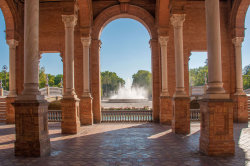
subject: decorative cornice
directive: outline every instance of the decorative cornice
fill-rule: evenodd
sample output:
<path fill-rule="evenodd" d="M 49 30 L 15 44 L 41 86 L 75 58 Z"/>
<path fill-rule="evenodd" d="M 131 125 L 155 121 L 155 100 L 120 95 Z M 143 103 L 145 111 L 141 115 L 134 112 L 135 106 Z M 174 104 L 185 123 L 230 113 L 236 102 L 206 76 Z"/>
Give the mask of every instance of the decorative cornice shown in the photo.
<path fill-rule="evenodd" d="M 171 23 L 174 27 L 175 28 L 182 27 L 185 20 L 185 15 L 187 14 L 172 14 L 171 18 L 170 19 Z"/>

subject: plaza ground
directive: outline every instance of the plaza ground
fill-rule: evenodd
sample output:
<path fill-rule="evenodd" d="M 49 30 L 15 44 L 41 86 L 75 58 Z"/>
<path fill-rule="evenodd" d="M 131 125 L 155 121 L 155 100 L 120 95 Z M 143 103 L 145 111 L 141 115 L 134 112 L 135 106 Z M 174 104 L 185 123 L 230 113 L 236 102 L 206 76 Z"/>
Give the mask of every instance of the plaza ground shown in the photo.
<path fill-rule="evenodd" d="M 185 136 L 172 133 L 171 127 L 154 123 L 103 123 L 90 126 L 82 126 L 78 135 L 62 135 L 60 123 L 49 123 L 49 130 L 51 145 L 51 155 L 48 157 L 34 158 L 14 157 L 15 125 L 10 125 L 0 124 L 0 166 L 18 165 L 23 166 L 52 166 L 59 165 L 76 166 L 81 165 L 92 166 L 104 166 L 133 165 L 137 166 L 142 165 L 147 166 L 151 165 L 158 166 L 229 166 L 237 166 L 250 165 L 250 123 L 234 124 L 235 156 L 229 157 L 209 157 L 204 155 L 199 152 L 200 123 L 194 122 L 191 125 L 191 133 Z"/>

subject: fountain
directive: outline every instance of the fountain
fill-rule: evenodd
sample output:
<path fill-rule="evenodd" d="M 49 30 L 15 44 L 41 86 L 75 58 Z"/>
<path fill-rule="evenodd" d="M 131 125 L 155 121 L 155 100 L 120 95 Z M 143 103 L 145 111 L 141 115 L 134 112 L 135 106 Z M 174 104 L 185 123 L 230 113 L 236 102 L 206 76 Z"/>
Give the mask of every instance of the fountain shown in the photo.
<path fill-rule="evenodd" d="M 128 78 L 125 84 L 126 85 L 122 87 L 121 84 L 118 90 L 117 94 L 114 95 L 110 97 L 111 98 L 107 101 L 110 103 L 138 103 L 143 102 L 148 100 L 147 95 L 148 97 L 148 92 L 144 88 L 138 87 L 132 87 L 132 83 L 130 79 Z"/>

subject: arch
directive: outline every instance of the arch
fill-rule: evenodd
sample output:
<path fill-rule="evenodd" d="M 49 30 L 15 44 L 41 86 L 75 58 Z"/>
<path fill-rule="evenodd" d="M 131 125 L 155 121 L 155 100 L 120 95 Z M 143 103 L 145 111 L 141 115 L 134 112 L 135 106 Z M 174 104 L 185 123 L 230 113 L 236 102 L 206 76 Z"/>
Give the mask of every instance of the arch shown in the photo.
<path fill-rule="evenodd" d="M 120 5 L 116 5 L 106 9 L 97 16 L 94 22 L 91 35 L 92 39 L 91 44 L 91 50 L 90 63 L 91 68 L 90 72 L 91 78 L 90 82 L 91 86 L 91 91 L 93 98 L 93 114 L 95 123 L 101 123 L 101 109 L 100 76 L 100 47 L 101 41 L 99 40 L 102 31 L 107 24 L 116 19 L 121 18 L 130 18 L 135 20 L 139 22 L 145 26 L 148 31 L 151 38 L 150 43 L 151 49 L 152 83 L 153 93 L 152 95 L 153 101 L 152 105 L 153 109 L 153 117 L 155 122 L 159 122 L 160 98 L 160 92 L 161 88 L 160 83 L 161 77 L 160 72 L 161 70 L 160 65 L 160 61 L 158 37 L 157 29 L 156 29 L 154 17 L 144 9 L 137 6 L 126 4 L 122 4 Z"/>
<path fill-rule="evenodd" d="M 232 32 L 233 37 L 244 37 L 245 25 L 245 21 L 246 13 L 250 4 L 250 0 L 235 0 L 233 4 L 231 15 L 231 26 L 233 30 L 233 34 Z"/>
<path fill-rule="evenodd" d="M 0 3 L 0 9 L 2 10 L 4 17 L 6 25 L 6 37 L 7 41 L 9 39 L 14 39 L 14 35 L 15 25 L 14 18 L 10 8 L 6 0 L 1 0 Z"/>
<path fill-rule="evenodd" d="M 94 23 L 92 31 L 92 38 L 98 40 L 100 39 L 100 36 L 102 31 L 106 25 L 116 19 L 121 18 L 130 18 L 135 20 L 139 22 L 145 26 L 149 33 L 151 37 L 151 39 L 157 39 L 157 32 L 155 27 L 154 20 L 153 16 L 144 9 L 133 5 L 128 5 L 127 8 L 126 12 L 123 11 L 120 5 L 116 5 L 106 9 L 100 14 L 97 17 L 94 21 Z"/>

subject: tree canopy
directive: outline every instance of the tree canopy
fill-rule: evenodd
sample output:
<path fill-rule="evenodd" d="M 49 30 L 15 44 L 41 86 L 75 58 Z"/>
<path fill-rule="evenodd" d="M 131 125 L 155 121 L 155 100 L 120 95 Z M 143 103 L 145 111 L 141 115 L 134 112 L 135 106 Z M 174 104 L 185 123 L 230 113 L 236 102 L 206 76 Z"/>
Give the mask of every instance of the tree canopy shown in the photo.
<path fill-rule="evenodd" d="M 243 88 L 245 89 L 249 89 L 250 87 L 250 64 L 246 66 L 245 66 L 243 70 Z"/>
<path fill-rule="evenodd" d="M 118 92 L 119 86 L 123 86 L 125 85 L 125 81 L 122 78 L 118 77 L 116 73 L 115 72 L 105 71 L 106 72 L 101 72 L 101 84 L 102 92 L 102 96 L 107 97 L 108 97 L 114 93 Z"/>
<path fill-rule="evenodd" d="M 48 78 L 48 85 L 51 87 L 59 87 L 63 86 L 61 84 L 61 80 L 63 77 L 63 75 L 61 74 L 59 74 L 55 76 L 51 74 L 46 74 L 45 72 L 45 68 L 43 67 L 41 67 L 39 71 L 39 88 L 44 88 L 46 86 L 47 82 L 47 76 Z"/>
<path fill-rule="evenodd" d="M 133 74 L 132 79 L 133 77 L 133 81 L 132 86 L 135 87 L 141 87 L 145 88 L 148 92 L 149 97 L 153 96 L 152 95 L 152 76 L 151 72 L 144 70 L 139 70 L 137 73 Z"/>
<path fill-rule="evenodd" d="M 0 73 L 0 80 L 2 80 L 2 86 L 4 89 L 5 90 L 9 90 L 9 72 L 5 72 L 3 69 Z"/>
<path fill-rule="evenodd" d="M 205 84 L 205 76 L 207 79 L 208 73 L 208 67 L 206 64 L 205 66 L 197 68 L 191 69 L 189 70 L 190 86 L 192 83 L 192 86 L 201 86 Z"/>

